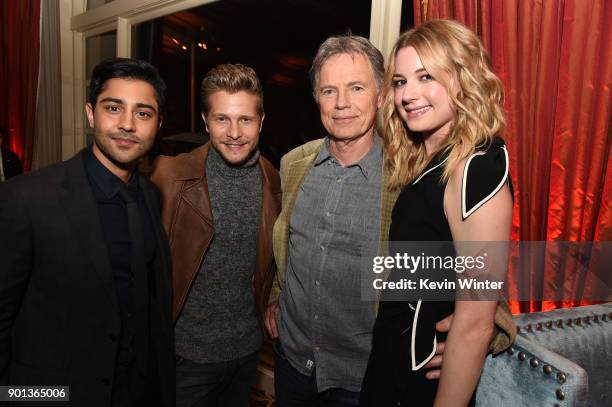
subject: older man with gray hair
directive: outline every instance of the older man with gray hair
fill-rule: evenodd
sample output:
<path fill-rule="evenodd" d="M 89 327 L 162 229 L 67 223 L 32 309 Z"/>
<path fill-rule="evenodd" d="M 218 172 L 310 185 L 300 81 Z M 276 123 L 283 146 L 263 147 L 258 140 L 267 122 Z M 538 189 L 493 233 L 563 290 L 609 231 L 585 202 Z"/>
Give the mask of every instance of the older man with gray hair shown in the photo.
<path fill-rule="evenodd" d="M 373 303 L 361 299 L 362 254 L 378 252 L 379 242 L 387 239 L 391 213 L 397 194 L 388 187 L 388 175 L 383 168 L 383 146 L 375 128 L 377 110 L 382 104 L 381 86 L 384 73 L 384 57 L 366 38 L 347 35 L 328 38 L 320 47 L 310 71 L 314 97 L 319 107 L 321 120 L 327 132 L 327 137 L 304 144 L 285 155 L 281 161 L 282 211 L 274 227 L 273 243 L 278 272 L 266 318 L 266 325 L 275 342 L 276 359 L 275 378 L 277 406 L 358 405 L 361 386 L 371 346 L 371 336 L 375 315 Z M 428 367 L 439 366 L 441 358 L 437 356 Z"/>

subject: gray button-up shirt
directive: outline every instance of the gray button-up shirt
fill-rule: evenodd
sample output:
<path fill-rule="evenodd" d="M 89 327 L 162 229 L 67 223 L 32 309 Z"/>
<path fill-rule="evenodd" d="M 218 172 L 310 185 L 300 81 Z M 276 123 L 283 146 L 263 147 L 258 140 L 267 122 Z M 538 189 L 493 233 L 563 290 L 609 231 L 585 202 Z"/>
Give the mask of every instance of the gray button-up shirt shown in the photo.
<path fill-rule="evenodd" d="M 371 346 L 371 337 L 375 314 L 373 302 L 362 301 L 360 280 L 365 264 L 361 257 L 376 254 L 379 242 L 382 168 L 383 164 L 382 142 L 376 134 L 373 144 L 368 153 L 357 163 L 343 167 L 330 152 L 327 138 L 309 173 L 301 186 L 291 217 L 289 227 L 289 247 L 286 280 L 280 298 L 279 335 L 284 352 L 292 366 L 305 375 L 310 375 L 315 367 L 318 392 L 334 387 L 359 392 Z"/>

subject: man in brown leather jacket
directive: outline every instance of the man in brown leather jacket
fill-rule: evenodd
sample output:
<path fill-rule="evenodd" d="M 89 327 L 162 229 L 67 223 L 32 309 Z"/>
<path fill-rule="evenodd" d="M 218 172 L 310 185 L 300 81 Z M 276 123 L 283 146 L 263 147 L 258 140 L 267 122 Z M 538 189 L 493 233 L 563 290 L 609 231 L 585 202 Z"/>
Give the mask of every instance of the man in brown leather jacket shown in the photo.
<path fill-rule="evenodd" d="M 218 66 L 207 73 L 201 87 L 204 125 L 210 136 L 210 142 L 188 154 L 159 158 L 154 165 L 151 179 L 159 187 L 162 197 L 162 220 L 170 241 L 173 267 L 173 315 L 175 323 L 177 366 L 177 406 L 247 406 L 250 388 L 254 384 L 258 352 L 263 340 L 262 322 L 275 269 L 272 250 L 272 228 L 280 209 L 280 182 L 278 174 L 270 162 L 260 155 L 257 147 L 264 116 L 262 88 L 255 72 L 249 67 L 228 64 Z"/>

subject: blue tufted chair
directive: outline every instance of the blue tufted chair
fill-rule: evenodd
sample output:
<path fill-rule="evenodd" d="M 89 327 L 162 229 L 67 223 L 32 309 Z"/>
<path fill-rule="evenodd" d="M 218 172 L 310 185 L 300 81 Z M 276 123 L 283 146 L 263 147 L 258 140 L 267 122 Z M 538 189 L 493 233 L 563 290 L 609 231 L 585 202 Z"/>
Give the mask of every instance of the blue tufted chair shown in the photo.
<path fill-rule="evenodd" d="M 517 315 L 513 318 L 518 327 L 518 335 L 512 348 L 494 358 L 488 355 L 477 392 L 477 406 L 482 407 L 551 406 L 570 406 L 607 407 L 612 406 L 612 303 Z"/>

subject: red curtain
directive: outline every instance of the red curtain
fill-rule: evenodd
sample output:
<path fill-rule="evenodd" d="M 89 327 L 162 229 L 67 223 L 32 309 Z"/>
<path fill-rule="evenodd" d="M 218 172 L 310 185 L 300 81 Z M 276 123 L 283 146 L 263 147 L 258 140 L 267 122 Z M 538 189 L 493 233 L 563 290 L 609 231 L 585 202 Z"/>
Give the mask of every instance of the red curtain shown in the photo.
<path fill-rule="evenodd" d="M 436 18 L 456 19 L 478 33 L 491 55 L 494 69 L 503 82 L 506 93 L 505 107 L 508 115 L 508 126 L 505 137 L 509 145 L 512 178 L 515 186 L 515 203 L 512 238 L 521 241 L 551 241 L 598 242 L 612 240 L 612 157 L 610 128 L 612 71 L 612 2 L 601 0 L 584 1 L 579 0 L 542 1 L 538 0 L 413 0 L 415 25 Z M 532 301 L 511 303 L 514 312 L 524 312 L 576 305 L 576 302 L 536 301 L 546 296 L 541 292 L 531 292 Z M 566 287 L 584 290 L 584 275 L 574 275 L 576 265 L 565 265 L 554 270 L 555 275 L 545 275 L 546 280 L 561 282 Z M 522 283 L 522 289 L 544 285 L 540 283 L 509 281 L 510 285 Z M 547 268 L 548 259 L 540 260 L 533 267 Z"/>
<path fill-rule="evenodd" d="M 30 170 L 32 161 L 39 62 L 40 30 L 40 0 L 0 0 L 0 124 L 6 127 L 5 144 L 4 148 L 9 148 L 17 153 L 22 160 L 26 170 Z"/>

